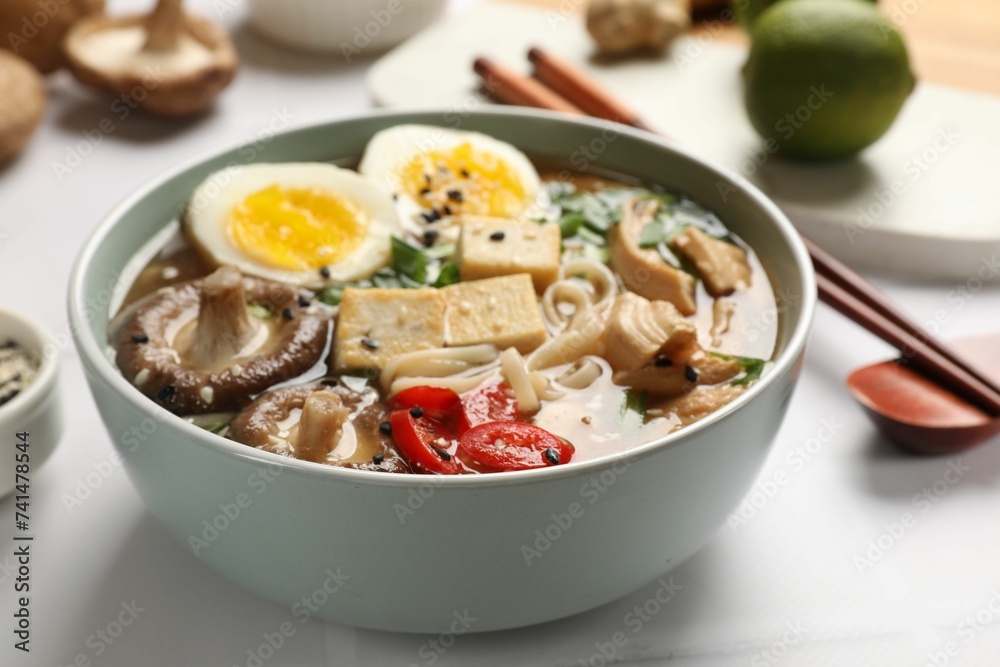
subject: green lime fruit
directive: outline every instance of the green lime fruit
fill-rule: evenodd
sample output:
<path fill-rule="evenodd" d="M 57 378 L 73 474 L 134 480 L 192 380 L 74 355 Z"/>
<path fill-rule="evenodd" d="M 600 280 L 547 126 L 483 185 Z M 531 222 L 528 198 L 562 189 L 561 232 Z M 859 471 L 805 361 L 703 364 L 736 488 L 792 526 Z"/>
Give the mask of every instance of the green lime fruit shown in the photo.
<path fill-rule="evenodd" d="M 891 126 L 915 85 L 904 40 L 894 24 L 880 14 L 867 0 L 783 0 L 760 15 L 752 30 L 753 43 L 744 71 L 744 101 L 751 123 L 768 145 L 786 156 L 812 160 L 827 160 L 851 157 L 879 139 Z"/>
<path fill-rule="evenodd" d="M 781 0 L 731 0 L 731 8 L 739 23 L 748 31 L 750 30 L 757 17 L 765 10 L 772 5 Z M 868 0 L 874 3 L 878 0 Z"/>

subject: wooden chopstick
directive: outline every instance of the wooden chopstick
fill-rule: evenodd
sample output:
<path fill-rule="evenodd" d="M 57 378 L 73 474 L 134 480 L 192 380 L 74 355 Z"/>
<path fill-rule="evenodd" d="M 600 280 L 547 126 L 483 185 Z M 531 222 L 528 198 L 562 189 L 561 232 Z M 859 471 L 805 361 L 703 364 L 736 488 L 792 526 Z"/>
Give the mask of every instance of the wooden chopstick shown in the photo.
<path fill-rule="evenodd" d="M 916 338 L 933 351 L 970 375 L 983 385 L 990 388 L 994 394 L 1000 396 L 1000 390 L 992 380 L 986 377 L 948 347 L 929 335 L 905 314 L 882 292 L 850 268 L 832 256 L 810 239 L 801 235 L 810 255 L 817 273 L 825 276 L 845 291 L 851 294 L 859 301 L 880 314 L 884 318 L 910 336 Z"/>
<path fill-rule="evenodd" d="M 895 347 L 902 353 L 903 363 L 910 365 L 930 379 L 993 416 L 1000 416 L 1000 397 L 990 384 L 982 382 L 962 365 L 957 364 L 928 344 L 925 336 L 915 336 L 886 317 L 885 313 L 870 306 L 822 272 L 817 272 L 817 281 L 819 296 L 822 301 L 864 328 Z"/>
<path fill-rule="evenodd" d="M 524 76 L 509 68 L 500 65 L 486 58 L 480 57 L 474 61 L 474 70 L 480 77 L 485 91 L 496 100 L 506 104 L 545 109 L 576 115 L 586 115 L 582 110 L 539 82 Z"/>
<path fill-rule="evenodd" d="M 638 128 L 653 132 L 642 120 L 636 112 L 615 99 L 587 75 L 564 60 L 534 47 L 528 51 L 528 58 L 534 66 L 534 77 L 553 91 L 579 108 L 588 115 L 618 122 Z"/>
<path fill-rule="evenodd" d="M 813 242 L 803 237 L 817 273 L 817 282 L 821 300 L 901 351 L 905 361 L 931 379 L 993 416 L 1000 416 L 1000 389 L 945 346 L 928 335 L 900 311 L 877 289 Z M 502 75 L 495 78 L 501 82 L 490 91 L 498 101 L 530 98 L 534 107 L 560 111 L 566 106 L 589 115 L 611 120 L 652 132 L 649 126 L 632 110 L 618 102 L 587 74 L 566 61 L 532 47 L 528 56 L 535 67 L 535 76 L 551 89 L 549 96 L 538 95 L 539 82 L 488 62 L 488 67 L 480 67 L 481 58 L 476 61 L 476 71 L 482 77 L 500 71 Z M 503 94 L 496 94 L 502 88 Z"/>

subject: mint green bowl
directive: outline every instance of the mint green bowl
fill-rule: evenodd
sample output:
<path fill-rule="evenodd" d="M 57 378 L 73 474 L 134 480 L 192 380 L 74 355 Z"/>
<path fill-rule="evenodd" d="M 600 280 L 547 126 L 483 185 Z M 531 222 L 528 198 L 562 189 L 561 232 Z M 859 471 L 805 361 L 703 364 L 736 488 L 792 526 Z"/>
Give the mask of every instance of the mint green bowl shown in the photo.
<path fill-rule="evenodd" d="M 264 146 L 230 148 L 179 166 L 131 195 L 101 223 L 78 257 L 70 285 L 69 314 L 88 382 L 109 434 L 149 509 L 187 549 L 225 577 L 279 604 L 341 623 L 385 630 L 438 633 L 452 627 L 456 614 L 476 618 L 469 631 L 487 631 L 535 624 L 572 615 L 608 603 L 660 577 L 702 547 L 752 485 L 788 407 L 815 307 L 815 284 L 808 255 L 788 220 L 765 196 L 734 175 L 647 134 L 599 121 L 574 119 L 546 112 L 514 109 L 478 112 L 382 112 L 311 126 L 278 135 Z M 689 428 L 629 451 L 626 456 L 600 458 L 555 468 L 481 476 L 436 477 L 387 474 L 327 467 L 258 451 L 203 431 L 160 409 L 122 378 L 107 354 L 108 299 L 124 288 L 121 270 L 142 245 L 179 213 L 195 186 L 213 171 L 254 161 L 320 161 L 357 158 L 374 132 L 401 123 L 433 124 L 485 132 L 535 155 L 551 156 L 582 168 L 582 160 L 684 193 L 712 209 L 758 253 L 776 291 L 795 297 L 784 302 L 775 364 L 770 373 L 736 401 Z"/>

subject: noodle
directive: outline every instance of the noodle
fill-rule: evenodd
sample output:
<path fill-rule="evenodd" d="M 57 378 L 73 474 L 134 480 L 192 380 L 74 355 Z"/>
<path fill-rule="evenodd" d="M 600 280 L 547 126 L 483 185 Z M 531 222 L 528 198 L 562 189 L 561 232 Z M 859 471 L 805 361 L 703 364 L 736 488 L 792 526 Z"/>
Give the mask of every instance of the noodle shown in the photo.
<path fill-rule="evenodd" d="M 516 348 L 511 347 L 503 351 L 499 356 L 502 373 L 512 388 L 520 410 L 526 412 L 532 412 L 540 408 L 540 403 L 528 372 L 525 361 Z"/>
<path fill-rule="evenodd" d="M 389 361 L 380 373 L 380 381 L 383 391 L 389 391 L 398 377 L 449 377 L 495 361 L 498 355 L 497 349 L 492 345 L 482 344 L 478 345 L 448 348 L 436 348 L 405 353 L 398 356 Z"/>
<path fill-rule="evenodd" d="M 603 371 L 600 365 L 591 359 L 584 359 L 569 369 L 556 380 L 562 386 L 572 389 L 583 389 L 588 387 L 601 375 Z"/>

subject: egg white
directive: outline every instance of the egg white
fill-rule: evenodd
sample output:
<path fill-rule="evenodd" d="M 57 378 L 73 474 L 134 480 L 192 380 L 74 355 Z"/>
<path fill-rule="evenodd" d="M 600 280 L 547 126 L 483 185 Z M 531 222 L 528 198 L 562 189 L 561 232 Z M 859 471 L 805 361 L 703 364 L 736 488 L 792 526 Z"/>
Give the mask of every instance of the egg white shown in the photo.
<path fill-rule="evenodd" d="M 541 187 L 540 178 L 534 166 L 525 154 L 512 145 L 481 133 L 424 125 L 399 125 L 376 133 L 368 143 L 359 166 L 359 172 L 375 180 L 385 191 L 399 197 L 401 203 L 416 204 L 405 190 L 398 173 L 415 155 L 432 151 L 445 151 L 467 142 L 477 151 L 490 154 L 510 168 L 517 176 L 525 195 L 524 202 L 526 208 L 535 201 Z"/>
<path fill-rule="evenodd" d="M 214 173 L 197 187 L 188 204 L 184 218 L 185 231 L 198 249 L 216 265 L 234 265 L 246 274 L 315 289 L 323 287 L 327 282 L 343 282 L 364 279 L 391 261 L 391 236 L 402 234 L 402 226 L 392 197 L 371 180 L 353 171 L 325 163 L 260 163 Z M 275 185 L 286 188 L 313 189 L 338 197 L 351 200 L 368 215 L 367 235 L 350 254 L 327 266 L 329 278 L 322 277 L 318 269 L 293 271 L 263 264 L 244 253 L 230 237 L 227 229 L 232 211 L 253 194 Z"/>

